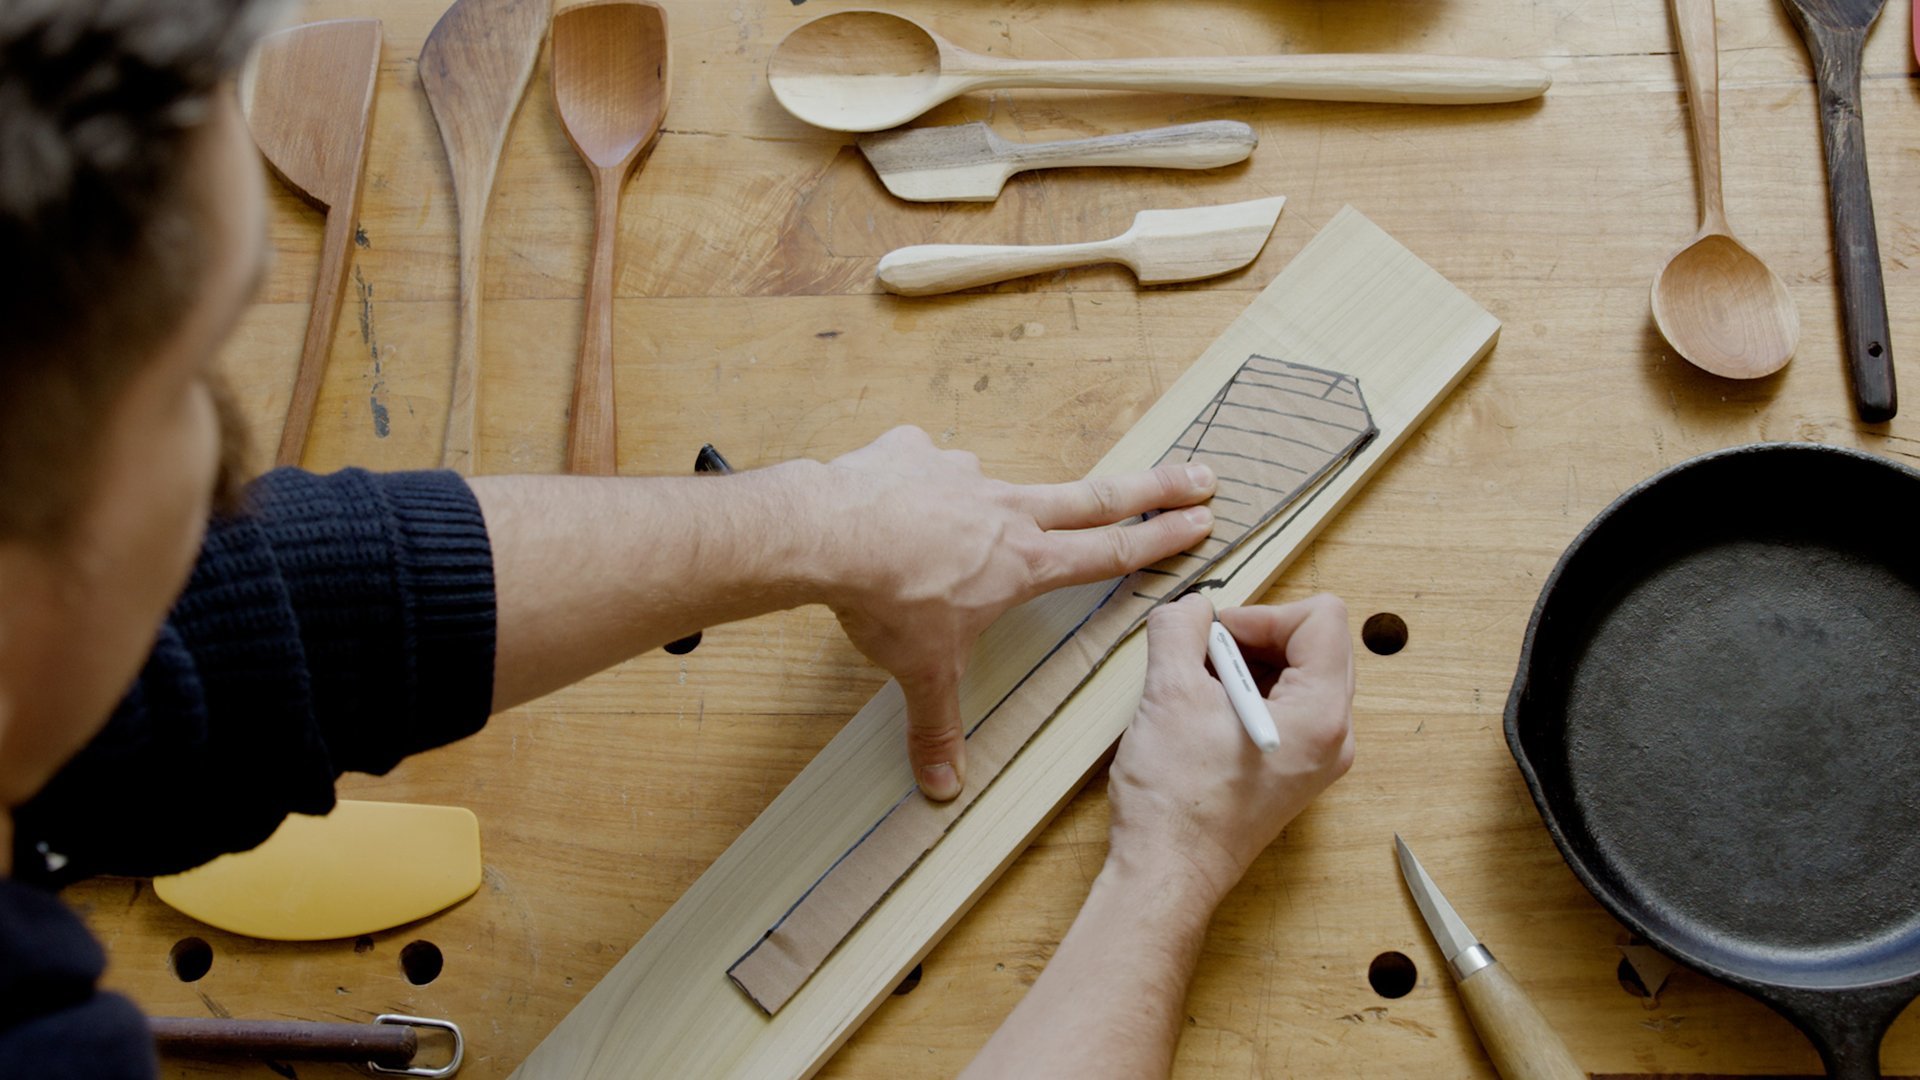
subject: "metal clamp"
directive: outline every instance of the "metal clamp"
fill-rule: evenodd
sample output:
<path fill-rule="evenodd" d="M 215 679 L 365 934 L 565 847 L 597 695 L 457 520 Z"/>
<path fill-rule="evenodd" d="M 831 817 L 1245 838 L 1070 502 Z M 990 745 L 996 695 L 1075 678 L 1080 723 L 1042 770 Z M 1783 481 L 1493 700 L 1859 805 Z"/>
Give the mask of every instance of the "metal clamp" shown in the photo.
<path fill-rule="evenodd" d="M 401 1068 L 388 1068 L 371 1061 L 366 1064 L 369 1071 L 376 1074 L 432 1078 L 445 1078 L 454 1075 L 461 1065 L 464 1053 L 464 1040 L 459 1027 L 451 1021 L 398 1014 L 381 1014 L 375 1018 L 374 1023 L 442 1029 L 451 1033 L 453 1044 L 451 1057 L 446 1065 L 435 1068 L 412 1066 Z"/>
<path fill-rule="evenodd" d="M 1491 966 L 1495 961 L 1492 953 L 1483 945 L 1477 942 L 1462 951 L 1448 962 L 1456 981 L 1463 981 L 1484 968 Z"/>

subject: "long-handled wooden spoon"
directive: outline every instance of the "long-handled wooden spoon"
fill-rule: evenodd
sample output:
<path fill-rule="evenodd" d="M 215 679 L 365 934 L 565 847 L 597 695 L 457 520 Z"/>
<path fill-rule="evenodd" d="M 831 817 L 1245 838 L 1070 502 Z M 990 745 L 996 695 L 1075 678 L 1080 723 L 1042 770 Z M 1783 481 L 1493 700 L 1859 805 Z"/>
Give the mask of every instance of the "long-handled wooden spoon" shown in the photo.
<path fill-rule="evenodd" d="M 303 347 L 276 457 L 276 465 L 299 466 L 316 406 L 346 284 L 381 53 L 382 25 L 378 19 L 320 21 L 279 31 L 263 38 L 240 79 L 240 100 L 251 134 L 271 167 L 293 191 L 325 215 L 323 241 Z"/>
<path fill-rule="evenodd" d="M 1885 0 L 1782 0 L 1803 38 L 1815 68 L 1844 321 L 1847 359 L 1858 415 L 1868 423 L 1890 420 L 1897 410 L 1894 369 L 1864 140 L 1860 98 L 1862 56 L 1867 32 L 1879 15 Z"/>
<path fill-rule="evenodd" d="M 501 156 L 514 113 L 531 77 L 549 19 L 549 0 L 456 0 L 433 28 L 421 50 L 417 66 L 450 162 L 459 221 L 459 329 L 442 466 L 471 473 L 477 423 L 477 386 L 480 349 L 480 308 L 485 218 Z"/>
<path fill-rule="evenodd" d="M 1709 372 L 1731 378 L 1756 378 L 1776 372 L 1792 358 L 1799 336 L 1797 309 L 1784 283 L 1757 256 L 1732 236 L 1726 221 L 1721 180 L 1718 111 L 1718 74 L 1714 0 L 1671 0 L 1686 75 L 1701 200 L 1701 228 L 1692 240 L 1669 258 L 1657 274 L 1652 287 L 1652 308 L 1656 324 L 1672 346 L 1688 361 Z"/>
<path fill-rule="evenodd" d="M 613 293 L 620 195 L 627 180 L 647 155 L 664 120 L 669 94 L 669 58 L 665 10 L 649 0 L 596 0 L 562 10 L 553 17 L 553 91 L 558 112 L 569 139 L 594 175 L 595 236 L 586 307 L 586 324 L 572 402 L 567 467 L 572 474 L 611 475 L 617 471 L 617 431 L 613 379 Z"/>
<path fill-rule="evenodd" d="M 1518 61 L 1402 55 L 1359 54 L 1035 61 L 989 56 L 962 49 L 908 18 L 880 11 L 858 10 L 823 16 L 796 29 L 773 51 L 768 78 L 776 98 L 797 118 L 827 129 L 866 132 L 898 126 L 961 94 L 972 90 L 1018 87 L 1131 90 L 1348 101 L 1453 104 L 1515 101 L 1543 95 L 1552 80 L 1542 68 Z"/>

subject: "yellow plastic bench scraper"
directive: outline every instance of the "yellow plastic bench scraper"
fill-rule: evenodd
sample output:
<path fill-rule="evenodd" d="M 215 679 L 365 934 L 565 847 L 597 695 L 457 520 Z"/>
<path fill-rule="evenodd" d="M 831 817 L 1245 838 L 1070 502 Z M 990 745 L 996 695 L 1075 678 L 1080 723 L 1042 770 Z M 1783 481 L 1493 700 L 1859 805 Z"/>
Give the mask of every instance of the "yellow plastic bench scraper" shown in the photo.
<path fill-rule="evenodd" d="M 226 855 L 185 873 L 154 879 L 155 895 L 180 912 L 220 929 L 256 938 L 287 941 L 325 940 L 370 934 L 430 916 L 472 895 L 480 886 L 482 869 L 477 819 L 471 811 L 460 807 L 343 800 L 327 816 L 290 815 L 267 841 L 249 851 Z"/>

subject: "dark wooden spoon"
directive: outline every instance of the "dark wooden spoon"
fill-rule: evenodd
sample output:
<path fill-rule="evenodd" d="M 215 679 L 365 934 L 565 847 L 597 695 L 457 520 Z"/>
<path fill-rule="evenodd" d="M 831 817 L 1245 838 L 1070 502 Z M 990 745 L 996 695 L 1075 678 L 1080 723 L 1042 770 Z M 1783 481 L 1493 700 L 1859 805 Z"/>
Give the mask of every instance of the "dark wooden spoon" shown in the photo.
<path fill-rule="evenodd" d="M 1845 329 L 1846 354 L 1859 418 L 1871 424 L 1888 420 L 1897 413 L 1897 400 L 1887 312 L 1871 198 L 1860 103 L 1862 55 L 1867 34 L 1886 0 L 1781 0 L 1803 38 L 1815 68 Z"/>
<path fill-rule="evenodd" d="M 666 11 L 648 0 L 596 0 L 562 10 L 553 17 L 553 87 L 557 109 L 569 139 L 593 173 L 596 211 L 595 237 L 587 298 L 586 326 L 573 397 L 567 463 L 569 473 L 612 476 L 617 470 L 617 457 L 612 345 L 615 256 L 620 193 L 628 177 L 647 156 L 665 116 L 669 87 Z"/>

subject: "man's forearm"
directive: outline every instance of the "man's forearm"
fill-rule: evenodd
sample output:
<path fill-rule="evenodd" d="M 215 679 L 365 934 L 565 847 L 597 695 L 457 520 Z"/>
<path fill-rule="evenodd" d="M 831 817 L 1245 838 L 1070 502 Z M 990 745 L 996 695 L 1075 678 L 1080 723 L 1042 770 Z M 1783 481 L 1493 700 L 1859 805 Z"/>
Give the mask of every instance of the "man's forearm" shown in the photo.
<path fill-rule="evenodd" d="M 1115 850 L 1096 879 L 1085 905 L 1037 982 L 966 1071 L 965 1077 L 1156 1077 L 1168 1074 L 1180 1032 L 1185 994 L 1217 899 L 1212 886 L 1169 860 L 1132 859 Z"/>
<path fill-rule="evenodd" d="M 724 478 L 479 477 L 470 482 L 486 520 L 494 557 L 497 627 L 493 709 L 500 712 L 699 629 L 820 599 L 835 540 L 829 523 L 810 520 L 819 510 L 805 495 L 806 486 L 823 466 L 804 460 Z"/>

